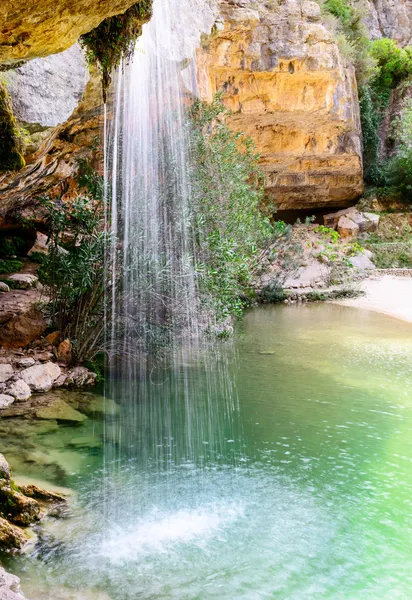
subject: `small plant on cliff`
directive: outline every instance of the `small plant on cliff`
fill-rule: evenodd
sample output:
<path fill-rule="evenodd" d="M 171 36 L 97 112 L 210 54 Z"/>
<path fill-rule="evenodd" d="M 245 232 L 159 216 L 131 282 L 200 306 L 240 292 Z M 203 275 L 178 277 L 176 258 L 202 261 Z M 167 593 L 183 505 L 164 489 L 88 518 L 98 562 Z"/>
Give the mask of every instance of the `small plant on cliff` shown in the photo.
<path fill-rule="evenodd" d="M 11 102 L 4 84 L 0 80 L 0 173 L 19 170 L 25 166 L 25 161 L 22 153 L 23 147 L 23 143 L 17 123 L 13 113 Z"/>
<path fill-rule="evenodd" d="M 98 65 L 102 74 L 103 97 L 106 103 L 106 93 L 111 81 L 111 74 L 114 69 L 119 66 L 122 59 L 129 60 L 133 54 L 135 43 L 142 32 L 142 26 L 150 19 L 152 12 L 152 0 L 141 0 L 133 5 L 124 13 L 106 19 L 97 27 L 80 38 L 81 43 L 85 48 L 89 63 Z"/>
<path fill-rule="evenodd" d="M 46 292 L 50 299 L 49 309 L 52 325 L 61 332 L 62 337 L 72 339 L 75 359 L 79 362 L 91 359 L 100 351 L 104 335 L 104 317 L 105 273 L 104 260 L 107 237 L 104 225 L 103 188 L 101 180 L 86 164 L 82 164 L 79 177 L 79 185 L 85 185 L 73 200 L 65 201 L 45 196 L 38 199 L 45 212 L 49 237 L 48 241 L 49 253 L 43 259 L 39 272 L 40 281 L 46 286 Z"/>
<path fill-rule="evenodd" d="M 192 135 L 193 183 L 193 205 L 195 217 L 196 247 L 196 261 L 200 279 L 201 291 L 211 304 L 219 321 L 233 315 L 240 315 L 251 294 L 253 270 L 256 266 L 261 251 L 273 238 L 273 230 L 269 221 L 260 210 L 264 195 L 262 175 L 258 167 L 258 157 L 252 140 L 243 134 L 231 131 L 225 122 L 229 114 L 218 93 L 210 104 L 195 100 L 190 112 Z"/>

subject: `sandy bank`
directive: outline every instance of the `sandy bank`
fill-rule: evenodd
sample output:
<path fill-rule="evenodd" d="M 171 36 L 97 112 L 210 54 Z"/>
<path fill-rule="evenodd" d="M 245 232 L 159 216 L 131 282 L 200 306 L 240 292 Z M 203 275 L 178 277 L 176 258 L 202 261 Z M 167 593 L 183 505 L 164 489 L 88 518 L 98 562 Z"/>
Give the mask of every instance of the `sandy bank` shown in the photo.
<path fill-rule="evenodd" d="M 336 304 L 375 311 L 412 323 L 412 277 L 406 277 L 386 275 L 365 280 L 361 285 L 361 289 L 365 292 L 365 296 L 351 299 L 332 301 Z"/>

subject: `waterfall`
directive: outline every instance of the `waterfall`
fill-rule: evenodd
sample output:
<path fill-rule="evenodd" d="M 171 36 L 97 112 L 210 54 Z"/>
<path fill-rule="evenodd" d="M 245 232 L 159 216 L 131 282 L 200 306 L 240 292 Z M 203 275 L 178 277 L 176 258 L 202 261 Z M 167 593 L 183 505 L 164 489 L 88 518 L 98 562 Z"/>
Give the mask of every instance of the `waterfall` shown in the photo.
<path fill-rule="evenodd" d="M 202 335 L 208 320 L 199 300 L 193 241 L 194 237 L 191 200 L 190 147 L 186 114 L 187 106 L 197 89 L 193 56 L 202 31 L 210 31 L 216 16 L 215 7 L 205 0 L 155 0 L 153 19 L 144 29 L 131 62 L 118 70 L 105 129 L 105 165 L 112 234 L 109 252 L 112 275 L 108 287 L 107 323 L 117 354 L 121 356 L 114 369 L 115 373 L 106 385 L 106 396 L 127 407 L 127 420 L 106 423 L 106 482 L 109 487 L 122 481 L 123 497 L 129 493 L 129 506 L 136 505 L 136 486 L 131 483 L 130 467 L 140 482 L 147 476 L 146 498 L 138 501 L 149 507 L 156 497 L 158 481 L 176 482 L 176 470 L 191 468 L 200 473 L 228 454 L 227 444 L 232 444 L 234 457 L 238 448 L 233 437 L 233 424 L 237 417 L 237 402 L 227 364 L 228 347 L 222 352 Z"/>

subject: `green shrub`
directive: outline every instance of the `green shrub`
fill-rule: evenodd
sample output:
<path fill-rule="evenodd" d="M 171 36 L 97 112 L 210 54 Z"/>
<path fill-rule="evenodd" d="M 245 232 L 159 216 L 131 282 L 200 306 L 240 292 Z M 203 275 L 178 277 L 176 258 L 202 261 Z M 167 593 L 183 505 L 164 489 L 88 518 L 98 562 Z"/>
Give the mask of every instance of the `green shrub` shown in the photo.
<path fill-rule="evenodd" d="M 408 154 L 404 152 L 399 155 L 399 162 L 392 162 L 389 169 L 379 162 L 379 129 L 389 104 L 392 91 L 412 75 L 412 47 L 399 48 L 394 40 L 384 38 L 371 42 L 370 53 L 376 63 L 375 73 L 368 83 L 360 88 L 361 121 L 363 137 L 365 176 L 366 181 L 380 187 L 395 187 L 395 180 L 403 178 L 410 168 Z M 395 177 L 397 168 L 399 172 L 399 177 Z M 406 146 L 401 144 L 404 151 Z"/>
<path fill-rule="evenodd" d="M 17 272 L 21 270 L 23 266 L 23 262 L 19 260 L 15 259 L 0 259 L 0 273 L 3 274 L 8 274 Z"/>
<path fill-rule="evenodd" d="M 394 186 L 401 192 L 403 198 L 412 203 L 412 99 L 408 100 L 403 109 L 401 117 L 395 125 L 396 138 L 399 143 L 395 157 L 389 162 L 386 168 L 386 180 L 389 185 Z"/>
<path fill-rule="evenodd" d="M 202 295 L 211 305 L 219 321 L 233 315 L 240 315 L 245 304 L 249 301 L 252 294 L 252 280 L 261 250 L 273 239 L 273 230 L 268 219 L 260 211 L 264 196 L 263 179 L 258 167 L 258 157 L 252 140 L 241 133 L 235 133 L 227 127 L 225 120 L 229 113 L 223 104 L 220 95 L 216 95 L 211 104 L 195 101 L 190 112 L 192 139 L 193 187 L 193 207 L 195 216 L 196 246 L 196 261 Z"/>
<path fill-rule="evenodd" d="M 371 55 L 376 62 L 377 68 L 372 84 L 377 92 L 381 92 L 385 94 L 389 91 L 395 88 L 412 73 L 412 47 L 400 48 L 393 39 L 384 38 L 371 42 L 370 51 Z"/>
<path fill-rule="evenodd" d="M 52 326 L 61 332 L 62 337 L 71 339 L 73 343 L 75 361 L 82 362 L 93 359 L 95 355 L 101 351 L 104 333 L 105 264 L 104 265 L 107 236 L 104 225 L 103 184 L 97 185 L 98 175 L 91 175 L 92 171 L 83 164 L 83 174 L 92 181 L 91 187 L 78 194 L 73 200 L 66 202 L 48 197 L 39 198 L 39 202 L 45 211 L 46 223 L 49 233 L 48 245 L 49 251 L 42 260 L 38 273 L 40 281 L 44 284 L 50 301 L 49 308 Z"/>

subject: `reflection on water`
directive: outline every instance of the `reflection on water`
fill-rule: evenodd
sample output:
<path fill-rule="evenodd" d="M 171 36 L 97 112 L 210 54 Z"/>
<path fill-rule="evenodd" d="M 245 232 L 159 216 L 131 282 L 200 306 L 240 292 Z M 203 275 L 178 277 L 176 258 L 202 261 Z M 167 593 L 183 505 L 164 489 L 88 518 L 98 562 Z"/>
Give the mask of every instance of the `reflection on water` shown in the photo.
<path fill-rule="evenodd" d="M 22 578 L 23 587 L 29 600 L 64 599 L 102 600 L 173 599 L 185 600 L 283 598 L 290 600 L 325 599 L 409 599 L 412 586 L 412 433 L 412 326 L 378 314 L 331 305 L 264 307 L 248 312 L 236 338 L 237 362 L 233 358 L 233 348 L 227 349 L 239 397 L 244 436 L 230 430 L 224 407 L 214 402 L 214 415 L 222 440 L 214 460 L 203 470 L 201 461 L 185 460 L 163 471 L 139 460 L 139 442 L 133 443 L 133 429 L 139 436 L 152 434 L 138 425 L 138 411 L 130 412 L 130 404 L 119 397 L 120 411 L 105 425 L 107 435 L 127 424 L 130 432 L 117 448 L 118 468 L 112 482 L 105 481 L 106 507 L 102 497 L 103 421 L 98 411 L 78 425 L 13 420 L 0 422 L 4 451 L 17 471 L 71 487 L 78 493 L 70 519 L 46 522 L 35 550 L 24 559 L 8 559 L 8 566 Z M 177 441 L 166 441 L 179 447 L 179 427 L 184 420 L 177 392 L 169 414 Z M 191 386 L 204 386 L 202 370 L 191 369 Z M 157 386 L 158 414 L 162 414 L 162 386 Z M 178 382 L 180 374 L 168 374 Z"/>

